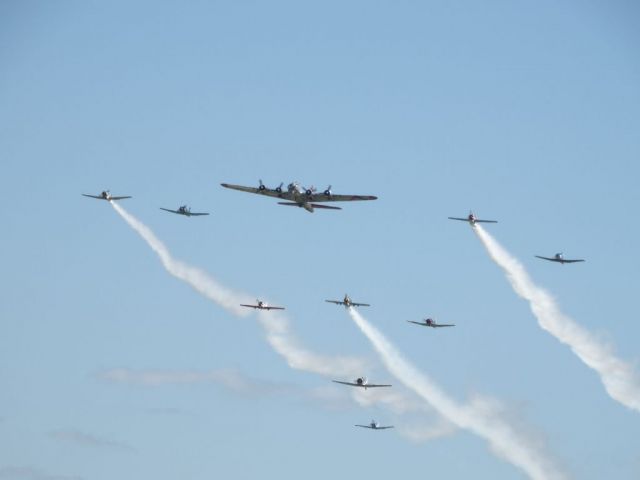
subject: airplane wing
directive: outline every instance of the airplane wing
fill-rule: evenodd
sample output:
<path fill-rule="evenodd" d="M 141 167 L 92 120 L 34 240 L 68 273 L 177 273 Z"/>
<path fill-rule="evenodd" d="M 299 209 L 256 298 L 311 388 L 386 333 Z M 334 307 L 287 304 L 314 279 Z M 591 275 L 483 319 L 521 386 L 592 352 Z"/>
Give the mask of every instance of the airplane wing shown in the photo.
<path fill-rule="evenodd" d="M 184 214 L 178 211 L 165 208 L 161 207 L 158 207 L 162 210 L 176 214 Z"/>
<path fill-rule="evenodd" d="M 358 383 L 340 381 L 332 380 L 333 382 L 350 386 L 362 387 L 365 385 L 361 384 L 356 384 Z"/>
<path fill-rule="evenodd" d="M 267 307 L 262 307 L 262 309 L 267 310 L 283 310 L 286 308 L 282 307 L 266 306 Z"/>
<path fill-rule="evenodd" d="M 367 388 L 384 387 L 390 387 L 393 385 L 387 384 L 367 384 L 362 386 L 364 386 Z"/>
<path fill-rule="evenodd" d="M 256 305 L 240 304 L 240 306 L 251 308 L 257 309 L 260 308 Z"/>
<path fill-rule="evenodd" d="M 308 196 L 308 202 L 328 202 L 351 201 L 356 201 L 375 200 L 378 198 L 376 196 L 366 195 L 340 195 L 336 194 L 326 195 L 323 193 L 314 193 Z"/>
<path fill-rule="evenodd" d="M 99 196 L 87 194 L 82 194 L 83 196 L 97 199 L 105 199 L 101 196 Z"/>
<path fill-rule="evenodd" d="M 454 324 L 433 324 L 432 326 L 436 328 L 443 327 L 452 327 L 456 325 Z"/>
<path fill-rule="evenodd" d="M 118 200 L 133 198 L 130 196 L 113 196 L 109 198 L 113 201 Z"/>
<path fill-rule="evenodd" d="M 412 321 L 407 321 L 407 322 L 416 324 L 422 326 L 427 326 L 426 323 L 422 322 Z"/>
<path fill-rule="evenodd" d="M 394 428 L 394 426 L 379 426 L 381 427 L 377 427 L 374 429 L 378 430 L 389 429 Z"/>
<path fill-rule="evenodd" d="M 370 306 L 370 304 L 360 303 L 351 302 L 351 306 Z"/>
<path fill-rule="evenodd" d="M 560 260 L 556 258 L 547 257 L 535 255 L 535 257 L 542 259 L 543 259 L 554 262 L 560 262 Z"/>
<path fill-rule="evenodd" d="M 333 303 L 339 305 L 344 305 L 344 302 L 343 301 L 329 300 L 324 300 L 329 303 Z"/>
<path fill-rule="evenodd" d="M 467 221 L 468 223 L 469 219 L 468 218 L 452 217 L 448 217 L 448 219 L 463 221 Z"/>
<path fill-rule="evenodd" d="M 275 190 L 267 188 L 262 189 L 254 187 L 249 187 L 243 186 L 224 183 L 220 183 L 223 187 L 240 191 L 262 195 L 266 196 L 291 200 L 292 196 L 288 191 L 284 190 L 282 192 L 278 192 Z"/>
<path fill-rule="evenodd" d="M 566 260 L 565 258 L 564 263 L 570 263 L 583 262 L 586 260 L 582 259 L 576 259 Z"/>
<path fill-rule="evenodd" d="M 197 213 L 189 213 L 189 216 L 204 216 L 209 215 L 209 213 L 199 212 Z"/>
<path fill-rule="evenodd" d="M 498 223 L 498 221 L 490 220 L 481 220 L 477 219 L 476 218 L 475 223 Z"/>
<path fill-rule="evenodd" d="M 353 426 L 359 427 L 371 429 L 374 429 L 374 427 L 372 427 L 369 425 L 361 425 L 357 424 Z"/>

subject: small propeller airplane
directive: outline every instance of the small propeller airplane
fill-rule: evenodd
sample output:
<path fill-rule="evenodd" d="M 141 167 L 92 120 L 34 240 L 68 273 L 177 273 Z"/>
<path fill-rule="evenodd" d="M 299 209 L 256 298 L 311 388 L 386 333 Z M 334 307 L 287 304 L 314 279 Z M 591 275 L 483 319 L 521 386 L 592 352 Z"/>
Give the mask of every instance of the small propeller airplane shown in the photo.
<path fill-rule="evenodd" d="M 357 424 L 354 426 L 359 427 L 366 428 L 374 430 L 381 430 L 394 428 L 394 426 L 393 425 L 387 426 L 380 426 L 380 424 L 374 420 L 372 420 L 369 425 L 363 425 Z"/>
<path fill-rule="evenodd" d="M 449 219 L 463 221 L 468 221 L 471 226 L 475 226 L 476 223 L 498 223 L 497 221 L 493 220 L 486 220 L 478 219 L 472 211 L 471 210 L 469 214 L 466 218 L 456 217 L 448 217 Z"/>
<path fill-rule="evenodd" d="M 260 179 L 258 187 L 251 187 L 222 183 L 221 185 L 226 188 L 287 200 L 286 202 L 277 202 L 281 205 L 301 207 L 312 213 L 315 208 L 340 210 L 340 207 L 330 206 L 320 204 L 324 202 L 357 201 L 370 200 L 374 200 L 378 197 L 367 195 L 341 195 L 333 194 L 329 185 L 322 193 L 317 193 L 315 187 L 304 188 L 298 182 L 292 182 L 288 185 L 286 191 L 283 187 L 284 183 L 273 189 L 266 187 Z"/>
<path fill-rule="evenodd" d="M 255 305 L 245 304 L 241 304 L 240 306 L 257 309 L 260 310 L 283 310 L 286 308 L 282 307 L 274 306 L 270 306 L 266 303 L 258 299 L 256 300 L 257 304 Z"/>
<path fill-rule="evenodd" d="M 180 206 L 177 210 L 173 210 L 161 207 L 159 208 L 162 210 L 172 213 L 187 216 L 187 217 L 194 216 L 198 216 L 209 215 L 209 213 L 201 213 L 191 212 L 191 209 L 186 205 L 182 205 L 184 206 Z"/>
<path fill-rule="evenodd" d="M 552 257 L 545 257 L 543 256 L 535 255 L 535 257 L 546 260 L 563 264 L 568 263 L 584 262 L 586 260 L 582 259 L 565 259 L 562 253 L 557 253 Z"/>
<path fill-rule="evenodd" d="M 342 301 L 336 300 L 324 300 L 327 302 L 345 306 L 345 308 L 361 306 L 370 306 L 370 304 L 353 302 L 347 294 L 345 294 L 344 298 Z"/>
<path fill-rule="evenodd" d="M 384 387 L 390 387 L 393 385 L 385 384 L 372 384 L 368 383 L 367 377 L 359 377 L 352 382 L 348 382 L 335 380 L 331 380 L 335 383 L 351 386 L 364 388 L 366 390 L 367 388 Z"/>
<path fill-rule="evenodd" d="M 109 191 L 110 190 L 105 190 L 100 193 L 100 195 L 82 194 L 84 196 L 88 197 L 102 200 L 113 201 L 125 199 L 132 198 L 131 196 L 112 196 Z"/>
<path fill-rule="evenodd" d="M 423 322 L 420 322 L 408 320 L 407 322 L 416 324 L 422 326 L 430 327 L 434 328 L 445 327 L 452 327 L 456 325 L 454 324 L 441 324 L 430 318 L 426 318 Z"/>

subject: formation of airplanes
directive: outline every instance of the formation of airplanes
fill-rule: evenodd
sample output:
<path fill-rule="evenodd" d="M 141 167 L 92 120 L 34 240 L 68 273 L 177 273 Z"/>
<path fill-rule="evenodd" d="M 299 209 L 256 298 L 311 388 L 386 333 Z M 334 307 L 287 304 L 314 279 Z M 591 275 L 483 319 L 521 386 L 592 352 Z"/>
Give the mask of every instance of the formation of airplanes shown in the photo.
<path fill-rule="evenodd" d="M 426 318 L 423 322 L 421 322 L 409 320 L 407 322 L 423 326 L 434 328 L 447 327 L 452 327 L 456 325 L 454 324 L 441 324 L 430 318 Z"/>
<path fill-rule="evenodd" d="M 286 189 L 283 189 L 284 182 L 274 189 L 266 187 L 260 179 L 258 187 L 252 187 L 222 183 L 223 187 L 240 191 L 286 200 L 277 204 L 288 206 L 296 206 L 302 208 L 311 213 L 317 208 L 324 209 L 340 210 L 342 207 L 331 206 L 321 204 L 327 202 L 336 202 L 355 201 L 376 200 L 377 196 L 365 195 L 355 195 L 333 194 L 329 185 L 323 192 L 317 192 L 315 187 L 304 188 L 298 182 L 290 182 Z"/>
<path fill-rule="evenodd" d="M 536 255 L 534 257 L 562 264 L 569 263 L 583 262 L 586 260 L 582 259 L 565 259 L 562 253 L 557 253 L 552 257 L 547 257 Z"/>
<path fill-rule="evenodd" d="M 240 306 L 251 308 L 259 310 L 285 310 L 285 308 L 283 307 L 275 306 L 271 306 L 264 302 L 258 299 L 257 299 L 255 305 L 249 304 L 240 304 Z"/>
<path fill-rule="evenodd" d="M 159 208 L 162 210 L 172 213 L 182 215 L 189 217 L 194 216 L 202 216 L 209 215 L 209 213 L 199 212 L 191 212 L 191 209 L 186 205 L 182 205 L 184 206 L 180 206 L 177 210 L 173 210 L 161 207 Z"/>
<path fill-rule="evenodd" d="M 357 424 L 354 426 L 359 427 L 366 428 L 374 430 L 381 430 L 394 428 L 394 426 L 392 425 L 386 426 L 382 426 L 377 422 L 374 420 L 372 420 L 369 425 L 365 425 Z"/>
<path fill-rule="evenodd" d="M 329 202 L 376 200 L 377 196 L 365 195 L 341 195 L 333 194 L 329 185 L 323 192 L 318 193 L 314 187 L 304 188 L 297 182 L 290 183 L 285 190 L 282 182 L 278 187 L 271 189 L 266 187 L 260 179 L 258 187 L 251 187 L 222 183 L 223 187 L 285 200 L 277 203 L 286 206 L 296 206 L 312 212 L 317 208 L 325 209 L 340 210 L 340 207 L 326 205 L 322 203 Z M 391 384 L 371 384 L 366 377 L 359 377 L 352 381 L 331 380 L 335 383 L 364 389 L 384 387 L 391 387 Z M 342 306 L 346 308 L 361 307 L 367 307 L 371 304 L 355 302 L 346 294 L 342 300 L 324 300 L 327 302 Z M 160 209 L 175 214 L 187 216 L 204 216 L 210 214 L 205 212 L 194 212 L 186 205 L 182 205 L 176 210 L 160 207 Z M 109 202 L 132 198 L 131 196 L 113 196 L 108 190 L 104 190 L 99 195 L 81 194 L 84 196 Z M 447 217 L 452 220 L 467 221 L 473 228 L 478 223 L 499 223 L 495 220 L 478 219 L 472 211 L 465 217 Z M 255 304 L 240 304 L 240 306 L 257 310 L 284 310 L 286 307 L 272 306 L 263 301 L 257 299 Z M 562 253 L 558 253 L 551 257 L 535 255 L 534 257 L 563 264 L 568 263 L 584 262 L 584 259 L 565 259 Z M 441 324 L 430 318 L 425 318 L 424 321 L 407 320 L 410 323 L 431 328 L 454 327 L 455 324 Z M 382 426 L 373 419 L 369 425 L 358 424 L 354 426 L 374 430 L 394 429 L 394 425 Z"/>

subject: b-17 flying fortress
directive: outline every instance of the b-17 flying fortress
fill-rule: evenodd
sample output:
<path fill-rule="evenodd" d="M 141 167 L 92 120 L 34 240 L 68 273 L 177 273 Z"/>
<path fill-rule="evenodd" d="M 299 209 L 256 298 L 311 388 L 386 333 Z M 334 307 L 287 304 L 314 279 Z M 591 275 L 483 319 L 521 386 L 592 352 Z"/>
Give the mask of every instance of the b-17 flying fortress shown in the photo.
<path fill-rule="evenodd" d="M 284 183 L 273 189 L 266 187 L 260 179 L 259 186 L 255 187 L 242 186 L 225 183 L 220 184 L 226 188 L 287 200 L 286 202 L 278 202 L 280 205 L 301 207 L 312 213 L 315 208 L 340 210 L 341 207 L 322 205 L 321 202 L 336 202 L 353 201 L 376 200 L 377 196 L 365 195 L 355 195 L 333 194 L 329 185 L 323 192 L 317 193 L 315 187 L 304 188 L 298 182 L 292 182 L 288 185 L 286 190 L 282 188 Z"/>

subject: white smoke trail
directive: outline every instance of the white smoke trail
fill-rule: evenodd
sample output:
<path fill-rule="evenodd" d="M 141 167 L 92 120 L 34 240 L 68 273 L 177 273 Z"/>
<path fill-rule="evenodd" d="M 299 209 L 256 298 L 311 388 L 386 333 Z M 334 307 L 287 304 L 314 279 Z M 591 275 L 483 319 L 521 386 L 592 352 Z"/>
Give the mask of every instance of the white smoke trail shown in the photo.
<path fill-rule="evenodd" d="M 425 400 L 446 419 L 460 428 L 468 430 L 480 436 L 488 441 L 494 453 L 524 471 L 530 478 L 538 480 L 560 479 L 567 478 L 534 441 L 524 436 L 520 431 L 502 419 L 496 410 L 494 401 L 474 402 L 466 406 L 459 405 L 401 355 L 399 351 L 386 339 L 382 333 L 370 324 L 354 308 L 348 308 L 349 314 L 377 351 L 386 367 L 395 377 Z"/>
<path fill-rule="evenodd" d="M 609 346 L 605 344 L 572 319 L 561 312 L 552 296 L 532 281 L 522 264 L 509 253 L 480 226 L 476 225 L 474 230 L 492 259 L 504 272 L 514 291 L 521 297 L 528 301 L 540 327 L 547 331 L 561 342 L 569 346 L 574 353 L 588 366 L 598 373 L 607 392 L 612 398 L 629 408 L 640 411 L 640 377 L 630 364 L 618 358 Z"/>
<path fill-rule="evenodd" d="M 252 296 L 234 291 L 222 285 L 205 272 L 199 269 L 173 258 L 166 246 L 161 242 L 149 228 L 114 202 L 110 202 L 114 208 L 135 231 L 142 237 L 159 257 L 164 268 L 172 275 L 188 284 L 198 292 L 235 316 L 246 316 L 249 312 L 246 308 L 240 307 L 241 303 L 251 302 Z M 305 350 L 291 332 L 288 319 L 274 312 L 268 317 L 261 312 L 260 322 L 266 332 L 268 342 L 274 349 L 278 353 L 284 357 L 292 368 L 308 371 L 322 375 L 336 374 L 341 375 L 356 375 L 364 369 L 364 364 L 362 360 L 349 357 L 329 357 L 316 354 Z"/>
<path fill-rule="evenodd" d="M 339 356 L 325 356 L 306 350 L 292 333 L 288 319 L 277 312 L 272 311 L 268 313 L 259 312 L 258 319 L 265 331 L 267 340 L 271 347 L 284 358 L 291 368 L 314 373 L 324 376 L 355 377 L 361 375 L 366 368 L 366 362 L 359 358 Z M 166 246 L 161 242 L 149 228 L 114 202 L 109 202 L 117 212 L 148 244 L 159 257 L 164 268 L 172 275 L 185 282 L 204 296 L 236 316 L 247 315 L 247 310 L 238 305 L 251 301 L 254 297 L 226 288 L 203 271 L 173 258 Z M 352 394 L 352 399 L 358 404 L 366 406 L 376 403 L 386 406 L 396 413 L 419 412 L 430 414 L 433 413 L 419 402 L 414 401 L 399 393 L 377 395 L 375 403 L 355 390 Z M 422 433 L 425 438 L 432 438 L 438 435 L 430 435 L 434 427 L 429 427 Z M 411 439 L 417 439 L 420 433 L 412 432 Z M 446 431 L 442 428 L 441 435 L 449 434 L 451 430 Z"/>

